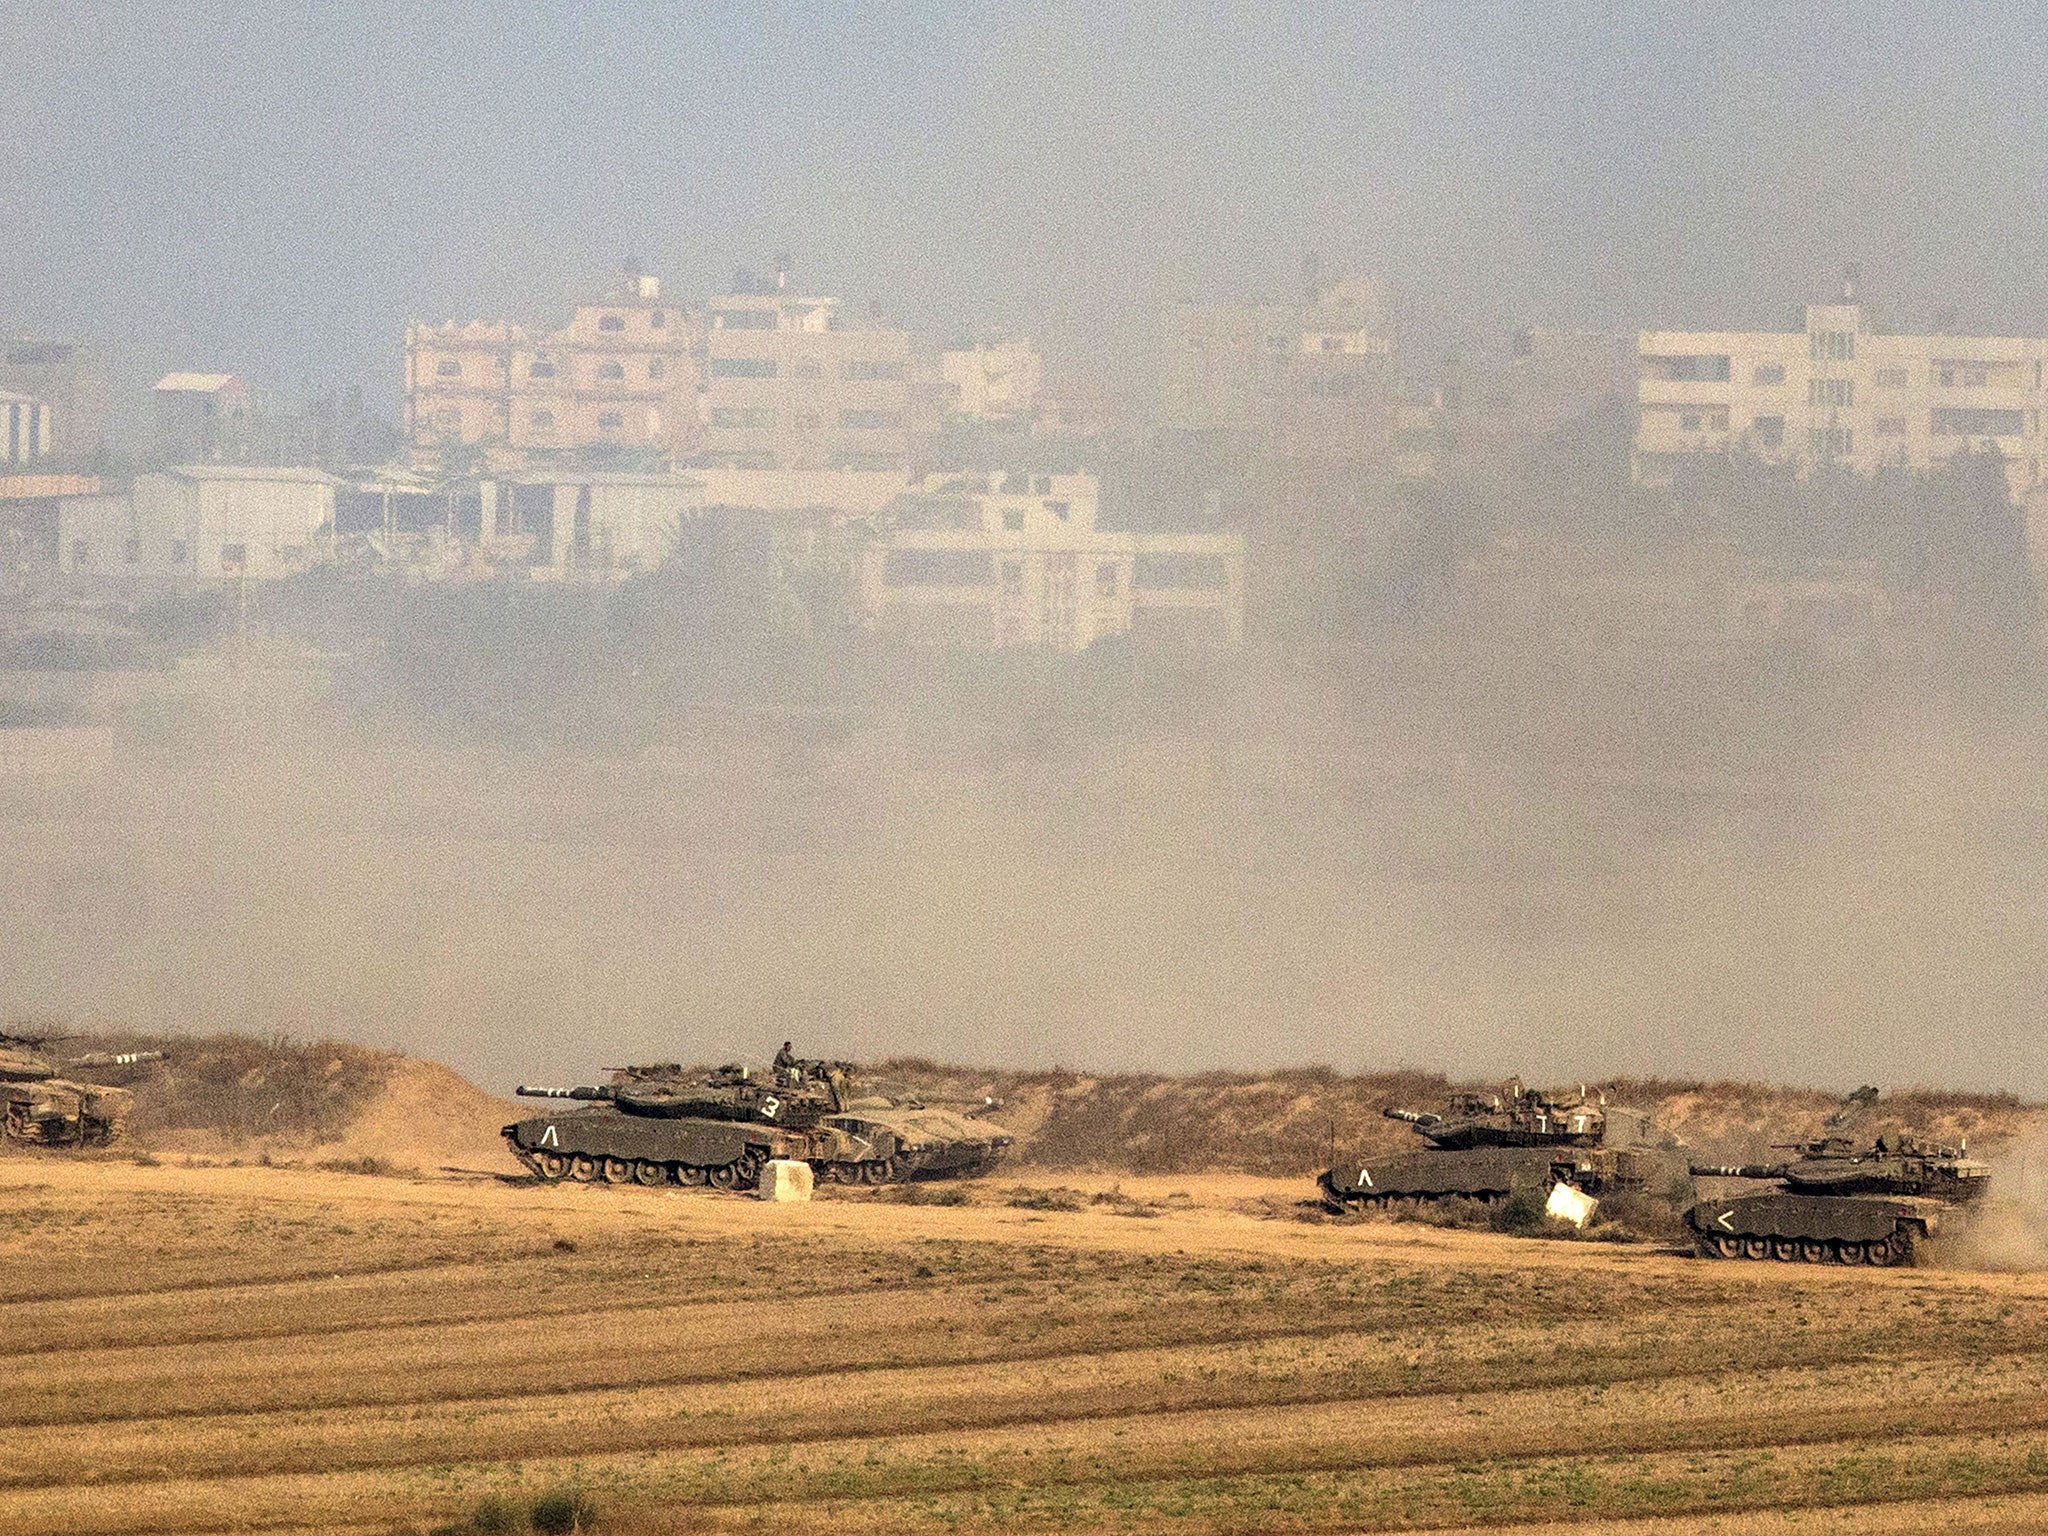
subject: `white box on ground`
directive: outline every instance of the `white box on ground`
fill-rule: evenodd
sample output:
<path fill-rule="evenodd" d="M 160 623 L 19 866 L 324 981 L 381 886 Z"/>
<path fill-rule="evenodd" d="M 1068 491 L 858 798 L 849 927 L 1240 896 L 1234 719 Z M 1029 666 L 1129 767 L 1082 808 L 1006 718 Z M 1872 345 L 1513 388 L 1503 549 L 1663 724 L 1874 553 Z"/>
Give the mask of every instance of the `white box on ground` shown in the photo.
<path fill-rule="evenodd" d="M 1599 1203 L 1596 1198 L 1589 1196 L 1567 1183 L 1560 1182 L 1552 1187 L 1545 1209 L 1547 1214 L 1553 1218 L 1568 1222 L 1576 1227 L 1583 1227 L 1590 1218 Z"/>
<path fill-rule="evenodd" d="M 760 1179 L 760 1195 L 762 1199 L 777 1202 L 797 1202 L 811 1200 L 814 1183 L 813 1170 L 808 1163 L 800 1160 L 774 1159 L 766 1164 Z"/>

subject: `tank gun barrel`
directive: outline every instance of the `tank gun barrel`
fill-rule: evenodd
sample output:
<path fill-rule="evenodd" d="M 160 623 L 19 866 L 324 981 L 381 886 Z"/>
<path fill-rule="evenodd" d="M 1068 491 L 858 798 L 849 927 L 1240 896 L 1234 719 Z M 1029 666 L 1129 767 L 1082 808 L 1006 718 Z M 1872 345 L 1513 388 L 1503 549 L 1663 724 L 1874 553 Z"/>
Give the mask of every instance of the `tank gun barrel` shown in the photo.
<path fill-rule="evenodd" d="M 514 1091 L 517 1096 L 588 1101 L 613 1101 L 616 1097 L 618 1089 L 610 1085 L 587 1086 L 577 1086 L 565 1088 L 518 1085 Z"/>
<path fill-rule="evenodd" d="M 1753 1164 L 1718 1165 L 1692 1165 L 1688 1171 L 1695 1177 L 1719 1177 L 1757 1179 L 1779 1179 L 1786 1176 L 1789 1165 L 1781 1163 L 1759 1163 Z"/>
<path fill-rule="evenodd" d="M 123 1067 L 164 1060 L 167 1054 L 162 1051 L 137 1051 L 116 1053 L 94 1052 L 73 1058 L 66 1063 L 67 1067 L 88 1068 Z"/>
<path fill-rule="evenodd" d="M 1441 1123 L 1442 1116 L 1432 1113 L 1417 1112 L 1399 1108 L 1388 1107 L 1383 1110 L 1383 1115 L 1388 1118 L 1425 1127 Z"/>

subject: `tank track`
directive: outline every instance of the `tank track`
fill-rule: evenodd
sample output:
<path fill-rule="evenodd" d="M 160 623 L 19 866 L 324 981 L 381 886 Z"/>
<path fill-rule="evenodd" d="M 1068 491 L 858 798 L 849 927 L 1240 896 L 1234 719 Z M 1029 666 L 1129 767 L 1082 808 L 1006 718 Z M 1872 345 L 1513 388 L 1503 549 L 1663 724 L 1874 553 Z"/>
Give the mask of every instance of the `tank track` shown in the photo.
<path fill-rule="evenodd" d="M 646 1187 L 708 1187 L 720 1190 L 755 1189 L 767 1158 L 756 1148 L 732 1162 L 718 1167 L 547 1151 L 535 1152 L 514 1146 L 513 1153 L 542 1183 L 574 1182 L 642 1185 Z M 820 1178 L 828 1182 L 853 1185 L 877 1185 L 905 1181 L 911 1172 L 902 1159 L 814 1165 Z"/>
<path fill-rule="evenodd" d="M 1695 1250 L 1702 1258 L 1876 1266 L 1880 1267 L 1911 1266 L 1914 1258 L 1916 1232 L 1903 1224 L 1887 1238 L 1865 1242 L 1808 1238 L 1695 1234 Z"/>

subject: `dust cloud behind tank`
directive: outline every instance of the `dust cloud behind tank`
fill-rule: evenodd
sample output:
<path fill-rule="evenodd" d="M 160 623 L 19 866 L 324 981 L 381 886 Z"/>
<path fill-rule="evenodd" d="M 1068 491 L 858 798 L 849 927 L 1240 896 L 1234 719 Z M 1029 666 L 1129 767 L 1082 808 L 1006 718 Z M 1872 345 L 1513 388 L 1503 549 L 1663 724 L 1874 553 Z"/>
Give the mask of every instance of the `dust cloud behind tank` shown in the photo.
<path fill-rule="evenodd" d="M 50 1038 L 0 1033 L 0 1111 L 4 1111 L 4 1135 L 8 1141 L 35 1146 L 104 1146 L 117 1139 L 133 1106 L 133 1094 L 124 1087 L 80 1080 L 69 1074 L 121 1072 L 164 1058 L 162 1052 L 91 1053 L 58 1061 L 43 1053 Z"/>
<path fill-rule="evenodd" d="M 1619 1190 L 1657 1190 L 1684 1182 L 1686 1153 L 1676 1139 L 1660 1132 L 1652 1111 L 1607 1106 L 1603 1095 L 1590 1095 L 1584 1090 L 1533 1090 L 1511 1081 L 1499 1095 L 1456 1094 L 1441 1113 L 1388 1108 L 1387 1117 L 1408 1122 L 1427 1144 L 1423 1149 L 1353 1157 L 1326 1170 L 1317 1180 L 1325 1205 L 1334 1211 L 1421 1205 L 1455 1197 L 1491 1203 L 1525 1190 L 1541 1194 L 1563 1184 L 1594 1198 Z"/>
<path fill-rule="evenodd" d="M 705 1185 L 721 1189 L 752 1188 L 769 1159 L 802 1160 L 829 1183 L 876 1185 L 932 1176 L 972 1176 L 993 1167 L 1012 1143 L 1009 1133 L 949 1102 L 859 1088 L 850 1064 L 789 1058 L 764 1075 L 736 1063 L 699 1076 L 674 1063 L 618 1068 L 611 1084 L 557 1089 L 519 1087 L 521 1096 L 578 1101 L 588 1107 L 530 1117 L 502 1128 L 513 1154 L 543 1181 Z"/>
<path fill-rule="evenodd" d="M 1942 1146 L 1899 1131 L 1859 1142 L 1846 1129 L 1875 1104 L 1878 1090 L 1866 1087 L 1853 1094 L 1828 1118 L 1822 1138 L 1778 1147 L 1798 1154 L 1784 1162 L 1693 1166 L 1694 1177 L 1768 1181 L 1773 1189 L 1696 1202 L 1685 1214 L 1698 1252 L 1704 1257 L 1888 1266 L 1912 1263 L 1919 1243 L 1939 1232 L 1946 1219 L 1980 1201 L 1989 1189 L 1989 1165 L 1969 1158 L 1965 1147 Z"/>

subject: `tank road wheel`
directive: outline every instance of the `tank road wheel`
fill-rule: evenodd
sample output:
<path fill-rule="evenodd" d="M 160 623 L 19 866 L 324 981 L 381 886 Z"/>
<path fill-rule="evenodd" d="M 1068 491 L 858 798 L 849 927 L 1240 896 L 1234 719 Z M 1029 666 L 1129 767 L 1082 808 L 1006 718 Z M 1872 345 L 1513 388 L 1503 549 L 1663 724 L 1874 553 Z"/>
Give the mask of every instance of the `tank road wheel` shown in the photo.
<path fill-rule="evenodd" d="M 727 1191 L 734 1189 L 740 1181 L 739 1167 L 736 1163 L 708 1170 L 706 1181 L 712 1188 Z"/>
<path fill-rule="evenodd" d="M 1870 1241 L 1866 1246 L 1866 1263 L 1878 1267 L 1890 1267 L 1899 1261 L 1899 1236 L 1895 1233 L 1890 1237 Z"/>
<path fill-rule="evenodd" d="M 907 1182 L 912 1178 L 917 1166 L 915 1159 L 906 1155 L 898 1154 L 887 1161 L 885 1165 L 887 1182 Z"/>
<path fill-rule="evenodd" d="M 633 1179 L 639 1184 L 645 1186 L 656 1186 L 664 1184 L 668 1181 L 667 1170 L 661 1163 L 642 1158 L 633 1165 Z"/>
<path fill-rule="evenodd" d="M 609 1156 L 602 1159 L 601 1170 L 604 1181 L 611 1184 L 621 1184 L 629 1182 L 633 1178 L 634 1170 L 632 1161 L 622 1158 Z"/>
<path fill-rule="evenodd" d="M 1771 1249 L 1771 1239 L 1765 1236 L 1749 1236 L 1742 1240 L 1744 1257 L 1753 1260 L 1761 1260 L 1770 1257 Z"/>
<path fill-rule="evenodd" d="M 1724 1232 L 1707 1239 L 1714 1247 L 1714 1257 L 1721 1259 L 1738 1259 L 1742 1257 L 1742 1238 L 1730 1236 Z"/>
<path fill-rule="evenodd" d="M 1800 1244 L 1798 1239 L 1786 1237 L 1773 1237 L 1771 1241 L 1771 1255 L 1773 1259 L 1783 1262 L 1796 1262 L 1800 1255 Z"/>
<path fill-rule="evenodd" d="M 1839 1244 L 1843 1263 L 1851 1265 L 1861 1265 L 1870 1262 L 1870 1245 L 1860 1242 L 1845 1240 Z"/>
<path fill-rule="evenodd" d="M 1824 1239 L 1801 1239 L 1798 1244 L 1798 1257 L 1801 1261 L 1814 1264 L 1827 1263 L 1831 1257 L 1830 1246 Z"/>
<path fill-rule="evenodd" d="M 882 1160 L 866 1161 L 859 1165 L 859 1176 L 862 1183 L 869 1185 L 879 1185 L 888 1181 L 888 1164 Z"/>
<path fill-rule="evenodd" d="M 570 1160 L 566 1155 L 557 1151 L 542 1151 L 533 1155 L 533 1165 L 538 1176 L 546 1182 L 559 1182 L 570 1172 Z"/>
<path fill-rule="evenodd" d="M 680 1167 L 680 1182 L 687 1186 L 702 1186 L 707 1183 L 708 1171 L 702 1166 L 685 1164 Z"/>
<path fill-rule="evenodd" d="M 573 1180 L 586 1183 L 595 1181 L 599 1174 L 598 1159 L 588 1154 L 575 1154 L 572 1161 L 570 1175 Z"/>

